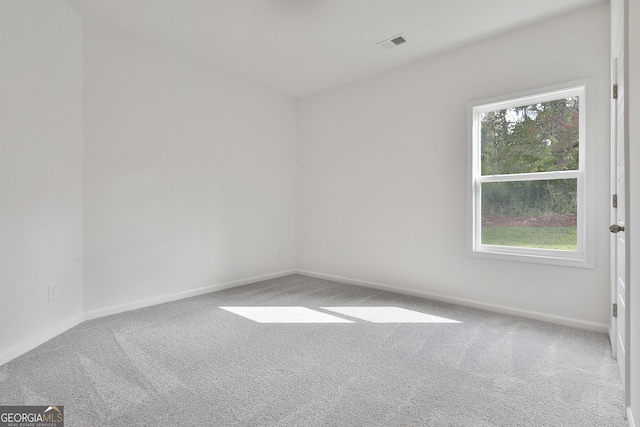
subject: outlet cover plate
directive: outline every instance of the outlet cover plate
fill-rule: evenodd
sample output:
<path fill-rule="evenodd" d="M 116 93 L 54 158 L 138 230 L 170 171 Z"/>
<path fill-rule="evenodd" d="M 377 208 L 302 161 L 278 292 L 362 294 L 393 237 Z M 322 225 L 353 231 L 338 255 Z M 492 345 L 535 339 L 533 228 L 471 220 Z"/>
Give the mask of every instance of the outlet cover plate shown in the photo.
<path fill-rule="evenodd" d="M 48 301 L 51 302 L 57 299 L 58 290 L 58 286 L 56 285 L 49 285 L 48 290 Z"/>
<path fill-rule="evenodd" d="M 455 269 L 454 265 L 447 265 L 446 268 L 446 275 L 450 277 L 453 277 L 455 274 Z"/>

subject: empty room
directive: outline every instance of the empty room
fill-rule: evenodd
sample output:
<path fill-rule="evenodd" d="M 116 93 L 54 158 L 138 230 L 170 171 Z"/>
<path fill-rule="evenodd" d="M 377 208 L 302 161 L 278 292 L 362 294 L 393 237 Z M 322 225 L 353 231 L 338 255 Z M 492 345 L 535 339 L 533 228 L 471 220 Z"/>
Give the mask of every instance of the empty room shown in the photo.
<path fill-rule="evenodd" d="M 640 409 L 640 246 L 640 233 L 632 226 L 640 217 L 640 114 L 640 6 L 636 0 L 449 1 L 423 0 L 0 0 L 0 426 L 481 426 L 637 426 Z"/>

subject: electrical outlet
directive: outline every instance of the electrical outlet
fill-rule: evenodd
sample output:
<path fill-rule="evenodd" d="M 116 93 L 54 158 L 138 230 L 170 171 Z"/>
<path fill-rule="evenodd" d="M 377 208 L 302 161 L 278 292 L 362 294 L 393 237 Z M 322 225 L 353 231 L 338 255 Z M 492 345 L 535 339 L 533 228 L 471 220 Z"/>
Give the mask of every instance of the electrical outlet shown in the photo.
<path fill-rule="evenodd" d="M 51 302 L 55 300 L 56 300 L 58 293 L 58 286 L 56 285 L 49 285 L 48 290 L 48 301 Z"/>
<path fill-rule="evenodd" d="M 446 275 L 450 277 L 453 277 L 455 274 L 455 270 L 454 265 L 449 264 L 451 265 L 446 265 Z"/>

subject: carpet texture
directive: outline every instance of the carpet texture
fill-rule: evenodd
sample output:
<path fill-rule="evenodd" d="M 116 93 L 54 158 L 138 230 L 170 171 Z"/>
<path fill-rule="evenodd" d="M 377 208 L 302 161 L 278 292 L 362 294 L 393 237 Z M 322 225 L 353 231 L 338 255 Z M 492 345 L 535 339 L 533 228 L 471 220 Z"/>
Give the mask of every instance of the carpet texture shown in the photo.
<path fill-rule="evenodd" d="M 531 426 L 625 426 L 622 383 L 606 335 L 297 275 L 276 279 L 85 322 L 0 367 L 0 405 L 65 405 L 66 427 L 85 426 Z"/>

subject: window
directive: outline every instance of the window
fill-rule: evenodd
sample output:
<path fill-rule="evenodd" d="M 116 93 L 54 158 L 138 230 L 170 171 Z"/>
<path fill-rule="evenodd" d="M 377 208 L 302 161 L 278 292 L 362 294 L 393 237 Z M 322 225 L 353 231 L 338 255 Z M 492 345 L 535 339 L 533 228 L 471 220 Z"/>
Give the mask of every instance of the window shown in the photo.
<path fill-rule="evenodd" d="M 577 265 L 586 263 L 585 237 L 585 175 L 586 85 L 582 84 L 547 91 L 470 104 L 471 136 L 471 206 L 470 211 L 472 253 L 478 255 L 527 261 Z"/>

